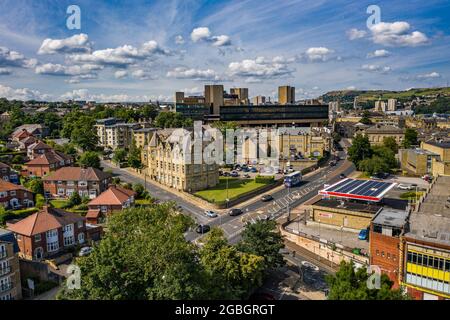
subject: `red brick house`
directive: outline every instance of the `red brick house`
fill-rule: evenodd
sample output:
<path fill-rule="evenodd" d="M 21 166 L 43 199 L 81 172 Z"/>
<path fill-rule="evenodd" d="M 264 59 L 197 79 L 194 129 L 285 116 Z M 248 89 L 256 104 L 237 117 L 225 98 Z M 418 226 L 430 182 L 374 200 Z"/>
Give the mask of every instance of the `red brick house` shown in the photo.
<path fill-rule="evenodd" d="M 34 205 L 34 200 L 33 193 L 24 187 L 20 185 L 14 184 L 8 181 L 0 180 L 0 205 L 4 206 L 7 209 L 15 209 L 31 207 Z"/>
<path fill-rule="evenodd" d="M 27 151 L 27 155 L 29 159 L 34 159 L 40 155 L 53 151 L 53 148 L 43 142 L 38 140 L 34 143 L 28 146 Z"/>
<path fill-rule="evenodd" d="M 118 186 L 112 185 L 109 189 L 104 192 L 94 199 L 87 204 L 89 209 L 86 216 L 87 222 L 95 224 L 104 222 L 106 217 L 111 214 L 115 211 L 119 211 L 123 209 L 128 208 L 134 205 L 135 192 Z"/>
<path fill-rule="evenodd" d="M 42 177 L 62 167 L 69 166 L 73 164 L 73 158 L 62 153 L 58 151 L 52 150 L 36 157 L 25 164 L 21 175 L 27 176 L 31 176 Z"/>
<path fill-rule="evenodd" d="M 60 209 L 51 208 L 44 206 L 42 210 L 32 215 L 13 224 L 8 224 L 8 229 L 14 233 L 19 247 L 19 256 L 25 259 L 32 260 L 40 260 L 54 255 L 76 245 L 85 243 L 86 239 L 86 228 L 85 219 L 77 214 L 64 211 Z"/>
<path fill-rule="evenodd" d="M 43 178 L 45 195 L 48 198 L 56 197 L 57 198 L 68 198 L 75 192 L 79 193 L 81 197 L 88 196 L 91 200 L 107 189 L 112 180 L 112 174 L 104 172 L 98 169 L 90 167 L 89 168 L 75 167 L 63 167 L 51 173 Z"/>

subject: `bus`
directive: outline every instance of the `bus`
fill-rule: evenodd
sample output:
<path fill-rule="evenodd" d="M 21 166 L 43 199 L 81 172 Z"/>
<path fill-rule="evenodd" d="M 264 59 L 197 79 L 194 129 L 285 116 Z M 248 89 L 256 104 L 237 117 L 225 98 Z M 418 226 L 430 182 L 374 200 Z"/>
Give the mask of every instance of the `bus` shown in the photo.
<path fill-rule="evenodd" d="M 299 185 L 302 179 L 302 176 L 300 171 L 296 171 L 289 174 L 284 177 L 284 185 L 289 188 L 292 187 Z"/>

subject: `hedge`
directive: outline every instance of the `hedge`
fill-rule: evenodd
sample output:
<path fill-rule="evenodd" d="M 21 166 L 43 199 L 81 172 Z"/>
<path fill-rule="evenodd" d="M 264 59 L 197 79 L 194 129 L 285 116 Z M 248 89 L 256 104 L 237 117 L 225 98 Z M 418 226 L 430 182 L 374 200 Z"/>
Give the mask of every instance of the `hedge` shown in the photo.
<path fill-rule="evenodd" d="M 275 180 L 274 176 L 265 176 L 257 175 L 255 178 L 255 182 L 258 183 L 262 183 L 266 184 L 273 183 Z"/>

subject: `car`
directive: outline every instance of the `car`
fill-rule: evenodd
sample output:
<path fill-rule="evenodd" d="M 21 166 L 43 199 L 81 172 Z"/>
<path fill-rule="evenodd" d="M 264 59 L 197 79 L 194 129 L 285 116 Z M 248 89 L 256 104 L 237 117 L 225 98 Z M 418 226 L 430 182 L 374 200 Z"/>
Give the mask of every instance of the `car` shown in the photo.
<path fill-rule="evenodd" d="M 202 234 L 206 233 L 210 231 L 210 226 L 205 224 L 206 225 L 198 225 L 196 228 L 196 232 L 200 234 Z"/>
<path fill-rule="evenodd" d="M 251 178 L 249 174 L 244 174 L 243 177 L 246 178 Z"/>
<path fill-rule="evenodd" d="M 317 272 L 320 271 L 319 267 L 312 263 L 308 261 L 302 261 L 301 263 L 303 267 L 310 269 L 311 269 Z"/>
<path fill-rule="evenodd" d="M 229 177 L 230 176 L 230 172 L 226 172 L 228 171 L 224 172 L 223 173 L 224 178 L 225 177 Z"/>
<path fill-rule="evenodd" d="M 232 171 L 230 174 L 231 177 L 239 177 L 239 173 L 236 171 Z"/>
<path fill-rule="evenodd" d="M 416 188 L 418 186 L 415 184 L 410 184 L 412 185 L 406 184 L 399 184 L 397 187 L 398 189 L 403 190 L 411 190 Z"/>
<path fill-rule="evenodd" d="M 243 213 L 243 211 L 242 210 L 237 208 L 234 208 L 230 210 L 229 213 L 230 216 L 237 216 Z"/>
<path fill-rule="evenodd" d="M 205 213 L 206 216 L 210 218 L 214 218 L 218 216 L 217 213 L 211 210 L 206 210 Z"/>
<path fill-rule="evenodd" d="M 93 248 L 91 247 L 82 247 L 79 252 L 79 256 L 81 257 L 84 256 L 88 256 L 93 250 Z"/>
<path fill-rule="evenodd" d="M 329 165 L 332 166 L 336 166 L 336 161 L 332 160 L 333 161 L 330 161 Z"/>
<path fill-rule="evenodd" d="M 274 199 L 272 195 L 268 194 L 264 195 L 261 197 L 261 199 L 263 202 L 267 202 L 272 200 Z"/>
<path fill-rule="evenodd" d="M 254 173 L 258 172 L 257 168 L 253 167 L 250 169 L 250 172 Z"/>
<path fill-rule="evenodd" d="M 342 173 L 342 174 L 339 175 L 339 178 L 342 179 L 346 178 L 346 175 Z"/>
<path fill-rule="evenodd" d="M 368 240 L 368 231 L 367 229 L 364 229 L 360 230 L 360 231 L 358 235 L 358 239 L 361 240 Z"/>
<path fill-rule="evenodd" d="M 243 167 L 242 170 L 244 172 L 250 172 L 250 169 L 247 167 Z"/>

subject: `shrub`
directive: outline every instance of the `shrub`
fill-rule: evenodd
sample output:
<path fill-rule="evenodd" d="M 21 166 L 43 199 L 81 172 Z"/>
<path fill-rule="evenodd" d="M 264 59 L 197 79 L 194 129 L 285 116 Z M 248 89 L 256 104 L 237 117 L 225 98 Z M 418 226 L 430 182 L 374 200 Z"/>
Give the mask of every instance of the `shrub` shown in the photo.
<path fill-rule="evenodd" d="M 265 176 L 257 175 L 255 178 L 255 182 L 258 183 L 262 183 L 266 184 L 273 183 L 275 180 L 274 176 Z"/>
<path fill-rule="evenodd" d="M 36 197 L 36 207 L 40 209 L 42 208 L 46 201 L 43 195 L 41 194 L 37 194 Z"/>

